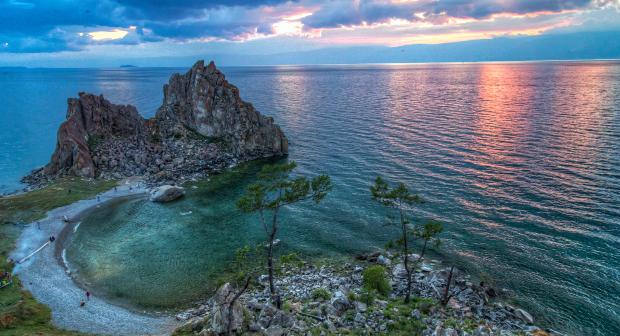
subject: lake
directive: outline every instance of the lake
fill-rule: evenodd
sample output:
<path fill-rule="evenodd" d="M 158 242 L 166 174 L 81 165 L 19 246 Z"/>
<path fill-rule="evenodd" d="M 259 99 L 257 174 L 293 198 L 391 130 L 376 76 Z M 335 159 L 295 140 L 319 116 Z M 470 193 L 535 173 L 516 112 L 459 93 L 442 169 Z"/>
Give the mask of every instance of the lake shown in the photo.
<path fill-rule="evenodd" d="M 386 211 L 374 204 L 367 189 L 376 175 L 407 184 L 427 201 L 413 213 L 416 222 L 437 218 L 446 226 L 436 256 L 513 291 L 513 301 L 531 312 L 542 325 L 575 335 L 620 335 L 620 62 L 543 62 L 517 63 L 242 67 L 222 69 L 230 81 L 240 88 L 241 96 L 263 113 L 274 117 L 290 139 L 290 160 L 297 161 L 299 174 L 331 174 L 335 188 L 321 205 L 303 204 L 288 209 L 284 215 L 280 252 L 293 251 L 312 256 L 341 256 L 380 247 L 397 234 L 397 228 L 385 227 Z M 260 168 L 261 162 L 244 165 L 206 181 L 197 182 L 183 201 L 161 205 L 138 199 L 118 202 L 87 217 L 67 245 L 67 258 L 82 281 L 94 290 L 132 306 L 162 308 L 183 306 L 206 292 L 209 282 L 227 265 L 235 248 L 261 242 L 264 236 L 253 217 L 240 214 L 233 204 Z M 145 117 L 153 116 L 162 101 L 162 87 L 172 73 L 186 70 L 168 68 L 135 68 L 127 69 L 0 69 L 0 193 L 20 189 L 19 177 L 48 161 L 54 147 L 57 127 L 65 118 L 67 97 L 75 97 L 79 91 L 104 94 L 111 102 L 134 104 Z"/>

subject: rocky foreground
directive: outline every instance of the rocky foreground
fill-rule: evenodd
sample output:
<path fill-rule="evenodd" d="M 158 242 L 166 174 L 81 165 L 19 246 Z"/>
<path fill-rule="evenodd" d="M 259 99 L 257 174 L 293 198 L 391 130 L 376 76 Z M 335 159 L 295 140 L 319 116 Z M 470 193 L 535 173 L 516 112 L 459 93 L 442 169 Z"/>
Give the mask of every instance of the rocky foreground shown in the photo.
<path fill-rule="evenodd" d="M 415 274 L 413 288 L 414 298 L 410 304 L 404 304 L 401 298 L 406 286 L 406 274 L 401 260 L 386 253 L 382 255 L 372 255 L 363 262 L 352 262 L 341 265 L 316 267 L 306 263 L 281 266 L 281 275 L 277 277 L 277 286 L 283 295 L 284 303 L 282 310 L 278 310 L 271 303 L 266 276 L 259 277 L 259 284 L 242 295 L 232 307 L 232 328 L 236 334 L 250 334 L 274 336 L 285 335 L 341 335 L 345 334 L 368 335 L 482 336 L 491 335 L 528 335 L 539 336 L 556 334 L 535 326 L 533 317 L 525 310 L 503 303 L 494 289 L 480 284 L 474 284 L 469 275 L 457 270 L 453 275 L 450 292 L 451 298 L 445 306 L 440 303 L 448 281 L 449 269 L 440 268 L 437 262 L 425 262 Z M 176 330 L 175 335 L 220 335 L 227 331 L 230 299 L 237 291 L 229 284 L 224 284 L 213 297 L 198 307 L 177 315 L 177 320 L 184 321 L 184 325 Z M 384 266 L 390 278 L 391 292 L 385 296 L 367 297 L 363 288 L 363 270 L 376 262 Z"/>
<path fill-rule="evenodd" d="M 135 107 L 128 105 L 115 105 L 101 96 L 81 92 L 78 98 L 68 98 L 67 120 L 59 127 L 56 147 L 49 164 L 25 177 L 22 181 L 32 186 L 39 186 L 63 176 L 77 176 L 93 178 L 114 178 L 119 179 L 132 176 L 141 176 L 148 182 L 177 182 L 187 179 L 204 177 L 210 172 L 220 170 L 238 162 L 267 157 L 286 155 L 288 151 L 288 139 L 271 118 L 263 116 L 249 103 L 241 100 L 238 88 L 228 82 L 212 61 L 206 67 L 203 61 L 199 61 L 185 74 L 174 74 L 164 88 L 164 100 L 155 117 L 147 120 L 141 117 Z"/>

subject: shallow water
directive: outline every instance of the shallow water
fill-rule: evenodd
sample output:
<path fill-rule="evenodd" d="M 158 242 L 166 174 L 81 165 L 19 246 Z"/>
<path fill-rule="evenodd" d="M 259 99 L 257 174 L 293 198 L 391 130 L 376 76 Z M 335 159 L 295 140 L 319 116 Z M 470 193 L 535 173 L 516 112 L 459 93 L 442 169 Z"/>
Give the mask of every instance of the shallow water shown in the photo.
<path fill-rule="evenodd" d="M 281 236 L 284 250 L 297 250 L 304 253 L 345 253 L 379 247 L 396 232 L 382 227 L 386 213 L 372 203 L 367 189 L 376 174 L 408 183 L 428 201 L 418 211 L 416 219 L 437 218 L 447 225 L 440 253 L 446 258 L 515 291 L 515 300 L 541 319 L 542 324 L 576 335 L 620 335 L 620 77 L 620 63 L 592 62 L 584 63 L 540 63 L 224 68 L 230 81 L 239 87 L 243 98 L 251 102 L 263 113 L 274 116 L 291 140 L 290 159 L 298 161 L 301 174 L 329 173 L 336 187 L 322 205 L 303 205 L 289 210 Z M 101 292 L 142 306 L 160 302 L 172 306 L 190 301 L 205 291 L 210 280 L 224 267 L 235 247 L 259 241 L 263 236 L 253 220 L 238 213 L 232 203 L 251 180 L 258 164 L 250 164 L 191 189 L 187 199 L 163 206 L 136 199 L 96 213 L 82 223 L 68 248 L 67 259 L 79 269 L 81 278 Z M 0 79 L 0 128 L 0 174 L 6 190 L 17 187 L 18 177 L 48 159 L 53 147 L 56 125 L 64 118 L 65 98 L 80 90 L 102 92 L 114 102 L 134 103 L 145 116 L 151 116 L 162 101 L 161 86 L 175 69 L 139 69 L 105 70 L 25 70 L 3 73 Z"/>

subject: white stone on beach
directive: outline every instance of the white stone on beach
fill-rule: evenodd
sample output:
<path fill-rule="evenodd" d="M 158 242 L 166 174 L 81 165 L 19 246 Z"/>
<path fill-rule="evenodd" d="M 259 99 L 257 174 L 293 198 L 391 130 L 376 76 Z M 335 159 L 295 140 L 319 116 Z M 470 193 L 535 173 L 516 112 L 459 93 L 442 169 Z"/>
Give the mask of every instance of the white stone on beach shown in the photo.
<path fill-rule="evenodd" d="M 185 195 L 185 191 L 182 187 L 170 185 L 163 185 L 153 189 L 150 194 L 150 200 L 154 202 L 169 202 L 177 199 Z"/>

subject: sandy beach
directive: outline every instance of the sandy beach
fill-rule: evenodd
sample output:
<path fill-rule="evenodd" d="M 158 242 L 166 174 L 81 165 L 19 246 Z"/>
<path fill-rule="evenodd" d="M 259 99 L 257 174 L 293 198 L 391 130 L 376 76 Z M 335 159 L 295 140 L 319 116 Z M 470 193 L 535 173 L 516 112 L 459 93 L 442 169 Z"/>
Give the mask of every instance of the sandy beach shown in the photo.
<path fill-rule="evenodd" d="M 50 307 L 52 311 L 52 322 L 60 328 L 89 333 L 116 335 L 169 335 L 178 324 L 173 316 L 161 316 L 142 314 L 111 304 L 102 298 L 91 296 L 83 308 L 79 303 L 86 298 L 84 290 L 78 286 L 67 272 L 65 267 L 58 257 L 62 251 L 61 238 L 56 241 L 44 247 L 37 253 L 15 266 L 14 271 L 21 279 L 25 288 L 30 291 L 38 301 Z M 84 200 L 50 211 L 45 219 L 28 225 L 21 233 L 16 242 L 16 247 L 10 257 L 19 262 L 49 241 L 50 236 L 59 237 L 67 225 L 64 221 L 65 215 L 73 224 L 85 213 L 114 199 L 144 194 L 148 191 L 140 185 L 126 184 L 106 192 L 93 199 Z"/>

